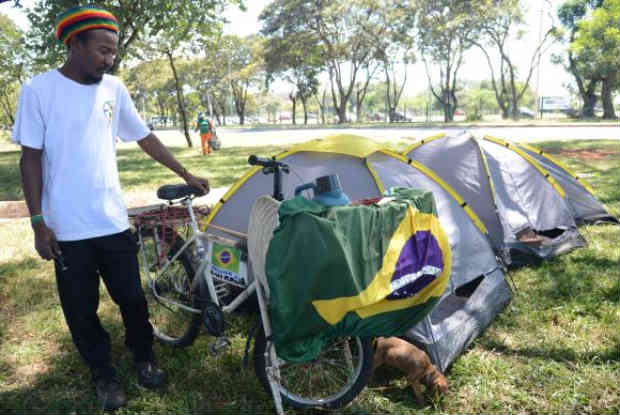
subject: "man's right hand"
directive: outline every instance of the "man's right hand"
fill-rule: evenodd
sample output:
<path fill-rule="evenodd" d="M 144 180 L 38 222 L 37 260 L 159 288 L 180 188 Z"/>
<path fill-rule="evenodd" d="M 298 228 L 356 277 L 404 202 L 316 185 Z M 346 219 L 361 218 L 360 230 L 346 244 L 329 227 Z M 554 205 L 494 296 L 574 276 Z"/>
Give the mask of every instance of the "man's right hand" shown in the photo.
<path fill-rule="evenodd" d="M 61 251 L 56 239 L 54 232 L 43 223 L 39 223 L 33 227 L 35 234 L 35 248 L 38 253 L 43 259 L 48 260 L 59 257 L 61 255 Z"/>

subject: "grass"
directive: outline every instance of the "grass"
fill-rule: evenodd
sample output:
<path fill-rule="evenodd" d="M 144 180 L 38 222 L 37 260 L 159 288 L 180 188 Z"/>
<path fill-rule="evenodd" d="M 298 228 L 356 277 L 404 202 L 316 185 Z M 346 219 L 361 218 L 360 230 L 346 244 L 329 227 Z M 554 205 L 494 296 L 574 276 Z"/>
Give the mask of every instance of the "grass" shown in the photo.
<path fill-rule="evenodd" d="M 620 367 L 620 304 L 618 227 L 609 225 L 581 227 L 589 246 L 535 266 L 510 272 L 517 288 L 515 298 L 468 351 L 458 358 L 447 373 L 451 389 L 449 395 L 421 407 L 415 401 L 400 372 L 387 368 L 379 370 L 370 384 L 355 401 L 340 412 L 352 414 L 385 413 L 401 414 L 405 413 L 584 414 L 617 414 L 620 410 L 618 375 Z M 33 249 L 33 236 L 26 218 L 0 223 L 0 240 L 4 242 L 0 254 L 0 414 L 45 413 L 88 414 L 101 412 L 94 399 L 88 372 L 72 344 L 57 298 L 52 264 L 38 259 Z M 138 387 L 131 366 L 131 357 L 124 347 L 122 323 L 117 308 L 103 289 L 100 313 L 103 324 L 111 332 L 113 356 L 130 399 L 128 406 L 119 410 L 119 414 L 181 413 L 274 413 L 271 398 L 261 387 L 251 367 L 242 368 L 246 333 L 251 324 L 242 315 L 232 319 L 229 333 L 234 346 L 217 359 L 208 355 L 209 337 L 203 335 L 188 349 L 174 349 L 156 344 L 156 352 L 171 376 L 167 391 L 155 392 Z M 620 198 L 618 141 L 547 142 L 537 144 L 584 177 L 611 211 L 618 215 Z M 249 152 L 265 155 L 279 152 L 279 147 L 223 149 L 208 160 L 196 155 L 197 150 L 177 148 L 172 150 L 190 170 L 209 177 L 214 187 L 231 185 L 245 170 L 245 160 Z M 118 155 L 123 187 L 130 192 L 147 191 L 176 178 L 135 150 L 121 150 Z M 1 198 L 19 198 L 17 172 L 8 167 L 18 159 L 18 153 L 4 152 L 0 154 Z"/>

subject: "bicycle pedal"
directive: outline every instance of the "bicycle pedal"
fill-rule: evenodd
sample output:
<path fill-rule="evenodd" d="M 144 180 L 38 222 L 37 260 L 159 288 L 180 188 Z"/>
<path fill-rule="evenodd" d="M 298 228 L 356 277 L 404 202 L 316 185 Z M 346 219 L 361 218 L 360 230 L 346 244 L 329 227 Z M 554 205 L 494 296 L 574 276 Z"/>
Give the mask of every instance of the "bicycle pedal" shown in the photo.
<path fill-rule="evenodd" d="M 203 305 L 203 323 L 208 333 L 213 336 L 217 338 L 221 338 L 224 334 L 225 324 L 223 312 L 222 312 L 220 307 L 215 303 L 211 301 L 206 301 Z"/>
<path fill-rule="evenodd" d="M 217 337 L 214 341 L 210 343 L 208 349 L 210 354 L 214 356 L 216 356 L 220 354 L 224 351 L 229 347 L 231 346 L 231 343 L 227 337 L 221 336 L 223 337 Z"/>

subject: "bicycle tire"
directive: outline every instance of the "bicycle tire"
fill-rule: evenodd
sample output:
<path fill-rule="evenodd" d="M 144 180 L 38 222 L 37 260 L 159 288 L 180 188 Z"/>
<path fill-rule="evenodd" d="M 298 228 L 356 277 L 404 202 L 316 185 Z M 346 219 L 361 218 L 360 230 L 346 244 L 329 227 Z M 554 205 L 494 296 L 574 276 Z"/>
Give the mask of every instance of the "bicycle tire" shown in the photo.
<path fill-rule="evenodd" d="M 195 274 L 190 254 L 188 250 L 183 251 L 170 265 L 167 271 L 161 275 L 156 272 L 161 265 L 157 257 L 154 230 L 160 239 L 164 239 L 168 259 L 172 258 L 182 247 L 185 241 L 171 229 L 167 227 L 163 233 L 160 227 L 141 229 L 143 245 L 140 249 L 144 250 L 152 269 L 150 273 L 158 289 L 159 294 L 184 305 L 196 308 L 195 297 L 190 291 Z M 149 284 L 141 263 L 141 274 L 142 284 L 149 309 L 149 319 L 153 328 L 153 334 L 161 343 L 176 347 L 185 347 L 191 345 L 199 334 L 202 321 L 201 314 L 192 313 L 177 306 L 166 304 L 156 298 Z M 139 261 L 143 262 L 143 257 L 139 253 Z"/>
<path fill-rule="evenodd" d="M 299 363 L 288 363 L 280 359 L 280 392 L 283 402 L 297 408 L 305 408 L 320 407 L 328 409 L 338 409 L 348 404 L 356 398 L 366 386 L 372 373 L 373 351 L 371 339 L 356 337 L 334 338 L 321 352 L 318 358 L 309 362 Z M 271 396 L 271 389 L 268 381 L 265 355 L 266 343 L 264 330 L 262 326 L 255 340 L 254 353 L 254 363 L 256 374 L 267 393 Z M 339 345 L 354 346 L 349 350 L 353 365 L 352 367 L 339 362 Z M 345 352 L 344 346 L 340 351 Z M 344 353 L 340 358 L 345 359 Z"/>

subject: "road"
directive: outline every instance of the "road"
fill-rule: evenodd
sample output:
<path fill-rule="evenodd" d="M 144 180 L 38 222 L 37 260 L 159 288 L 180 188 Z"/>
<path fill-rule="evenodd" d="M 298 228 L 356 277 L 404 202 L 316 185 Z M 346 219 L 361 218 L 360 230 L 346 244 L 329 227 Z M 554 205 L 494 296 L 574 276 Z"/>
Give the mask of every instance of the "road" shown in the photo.
<path fill-rule="evenodd" d="M 532 126 L 479 126 L 470 128 L 458 127 L 439 128 L 435 127 L 390 127 L 330 128 L 284 129 L 252 128 L 245 129 L 221 128 L 216 131 L 221 139 L 223 147 L 277 145 L 303 142 L 311 139 L 324 137 L 335 134 L 354 134 L 385 142 L 396 142 L 404 140 L 412 140 L 430 136 L 440 133 L 457 134 L 465 129 L 475 135 L 481 136 L 486 134 L 513 141 L 520 141 L 533 142 L 548 140 L 583 139 L 620 139 L 620 126 L 608 125 Z M 179 131 L 156 131 L 156 134 L 168 145 L 186 146 L 184 137 Z M 193 143 L 198 146 L 201 141 L 195 132 L 192 136 Z"/>

